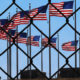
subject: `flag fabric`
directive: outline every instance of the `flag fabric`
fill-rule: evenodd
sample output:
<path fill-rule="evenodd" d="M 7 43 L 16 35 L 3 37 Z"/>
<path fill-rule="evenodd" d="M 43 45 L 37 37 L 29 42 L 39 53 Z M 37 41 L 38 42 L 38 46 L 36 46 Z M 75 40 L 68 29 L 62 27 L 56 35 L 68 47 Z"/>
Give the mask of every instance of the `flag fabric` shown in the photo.
<path fill-rule="evenodd" d="M 28 11 L 23 11 L 25 12 L 20 12 L 20 24 L 28 24 L 30 19 L 29 18 L 26 14 L 30 14 L 29 13 Z"/>
<path fill-rule="evenodd" d="M 5 28 L 3 27 L 7 24 L 8 20 L 9 19 L 0 19 L 0 28 L 1 26 L 4 30 Z M 1 39 L 5 40 L 6 38 L 6 33 L 0 29 L 0 39 Z"/>
<path fill-rule="evenodd" d="M 13 17 L 12 15 L 11 21 L 7 29 L 15 29 L 17 25 L 20 25 L 20 13 L 16 13 Z"/>
<path fill-rule="evenodd" d="M 73 1 L 69 1 L 65 2 L 55 3 L 51 3 L 59 10 L 58 12 L 50 3 L 49 8 L 49 14 L 50 16 L 54 16 L 63 17 L 63 16 L 59 11 L 61 11 L 66 17 L 67 17 L 73 13 Z"/>
<path fill-rule="evenodd" d="M 29 17 L 26 18 L 25 13 L 26 13 L 31 17 L 32 17 L 38 13 L 40 13 L 38 15 L 33 18 L 33 20 L 47 20 L 46 12 L 47 10 L 47 5 L 46 5 L 44 6 L 43 6 L 33 9 L 29 11 L 21 12 L 21 17 L 23 17 L 22 20 L 27 19 L 27 20 L 31 20 L 30 19 Z"/>
<path fill-rule="evenodd" d="M 48 43 L 48 38 L 43 38 L 42 41 L 42 46 L 46 46 Z M 56 38 L 51 38 L 50 42 L 55 48 L 56 46 Z M 48 44 L 48 46 L 49 46 L 49 45 Z"/>
<path fill-rule="evenodd" d="M 18 36 L 18 43 L 22 43 L 26 44 L 27 42 L 27 33 L 24 32 L 22 33 Z M 17 43 L 17 38 L 16 41 Z"/>
<path fill-rule="evenodd" d="M 38 46 L 39 46 L 39 42 L 40 36 L 30 36 L 32 37 L 28 37 L 27 41 L 27 45 Z"/>
<path fill-rule="evenodd" d="M 63 42 L 62 49 L 62 50 L 69 51 L 75 51 L 75 47 L 77 48 L 77 46 L 78 41 L 74 42 L 76 41 L 72 41 L 64 43 Z M 76 45 L 76 46 L 75 46 L 75 45 Z"/>

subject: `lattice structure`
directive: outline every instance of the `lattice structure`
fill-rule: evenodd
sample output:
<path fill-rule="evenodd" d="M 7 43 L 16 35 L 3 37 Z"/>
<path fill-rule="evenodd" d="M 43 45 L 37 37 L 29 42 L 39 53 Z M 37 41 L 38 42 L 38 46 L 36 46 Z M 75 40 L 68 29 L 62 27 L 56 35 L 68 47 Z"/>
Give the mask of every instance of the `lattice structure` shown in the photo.
<path fill-rule="evenodd" d="M 69 22 L 70 17 L 74 15 L 74 13 L 75 15 L 78 10 L 79 12 L 80 8 L 79 6 L 79 8 L 75 10 L 75 12 L 74 12 L 68 17 L 67 17 L 58 9 L 51 3 L 51 0 L 48 0 L 47 7 L 50 3 L 60 14 L 62 14 L 66 20 L 66 23 L 59 28 L 52 36 L 49 36 L 49 37 L 36 26 L 33 21 L 33 18 L 37 16 L 39 13 L 38 13 L 32 17 L 31 17 L 27 14 L 24 12 L 24 14 L 28 16 L 30 18 L 30 22 L 22 31 L 21 29 L 21 33 L 20 31 L 16 36 L 16 37 L 13 38 L 8 32 L 4 31 L 6 30 L 4 29 L 1 27 L 0 26 L 1 31 L 5 32 L 11 39 L 13 39 L 13 43 L 6 49 L 0 54 L 0 57 L 8 50 L 14 45 L 21 51 L 24 53 L 22 54 L 26 54 L 24 55 L 30 59 L 30 64 L 29 64 L 22 70 L 20 70 L 22 71 L 18 73 L 14 78 L 11 76 L 6 72 L 5 71 L 1 66 L 0 69 L 0 70 L 8 76 L 11 80 L 15 80 L 21 73 L 22 72 L 26 69 L 31 65 L 43 75 L 40 70 L 36 67 L 37 66 L 33 64 L 33 59 L 39 55 L 48 45 L 47 45 L 43 48 L 37 53 L 32 57 L 31 57 L 28 55 L 27 54 L 24 50 L 19 47 L 19 45 L 17 45 L 16 41 L 15 43 L 15 39 L 17 39 L 17 38 L 22 32 L 30 27 L 30 25 L 32 25 L 44 36 L 48 39 L 48 44 L 54 48 L 65 60 L 65 64 L 56 72 L 48 78 L 47 76 L 44 77 L 48 80 L 49 80 L 53 78 L 59 71 L 67 65 L 73 70 L 75 71 L 69 63 L 69 59 L 74 55 L 76 55 L 76 54 L 80 49 L 79 47 L 74 53 L 72 53 L 69 57 L 65 57 L 63 53 L 61 52 L 50 43 L 50 39 L 53 37 L 67 25 L 72 29 L 75 33 L 76 34 L 80 35 L 80 33 L 76 30 L 77 29 L 73 27 Z M 16 5 L 16 0 L 13 0 L 11 4 L 10 4 L 8 8 L 7 6 L 7 9 L 3 11 L 0 15 L 1 17 L 5 12 L 6 14 L 6 11 L 14 5 L 18 7 L 21 11 L 25 11 L 17 4 Z M 9 23 L 7 26 L 7 28 L 9 24 L 10 24 L 11 20 L 7 23 Z M 43 11 L 43 10 L 44 9 L 40 10 Z"/>

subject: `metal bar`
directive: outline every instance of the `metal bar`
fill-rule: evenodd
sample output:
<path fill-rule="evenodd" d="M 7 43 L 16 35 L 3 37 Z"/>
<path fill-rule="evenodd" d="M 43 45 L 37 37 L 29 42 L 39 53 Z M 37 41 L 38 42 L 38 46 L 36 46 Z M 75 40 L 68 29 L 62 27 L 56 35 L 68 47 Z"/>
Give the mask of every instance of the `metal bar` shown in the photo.
<path fill-rule="evenodd" d="M 41 72 L 43 72 L 43 51 L 42 51 L 41 52 Z M 42 32 L 41 34 L 41 50 L 42 50 L 42 48 L 43 47 L 42 44 Z"/>
<path fill-rule="evenodd" d="M 51 46 L 49 46 L 49 79 L 51 76 Z M 50 18 L 50 14 L 49 17 L 49 44 L 50 42 L 51 33 L 51 29 Z"/>
<path fill-rule="evenodd" d="M 11 77 L 11 46 L 9 49 L 8 60 L 8 73 Z M 9 37 L 9 47 L 11 44 L 11 37 Z M 9 14 L 9 21 L 10 19 L 10 12 Z M 9 34 L 10 34 L 10 33 L 9 32 Z"/>
<path fill-rule="evenodd" d="M 77 66 L 77 54 L 75 53 L 75 69 Z M 77 26 L 76 28 L 76 12 L 75 14 L 75 29 L 76 31 Z M 76 42 L 76 37 L 77 39 L 76 33 L 75 31 L 75 42 Z M 75 1 L 75 11 L 76 9 L 76 0 Z M 76 52 L 76 44 L 75 45 L 75 50 Z"/>
<path fill-rule="evenodd" d="M 18 54 L 19 56 L 18 51 L 18 47 L 16 47 L 16 74 L 18 74 L 18 64 L 19 66 L 18 59 Z M 18 33 L 18 26 L 16 26 L 16 36 Z M 18 12 L 18 8 L 16 8 L 16 14 Z M 17 38 L 17 46 L 18 44 L 18 36 Z M 18 80 L 18 75 L 17 78 Z"/>
<path fill-rule="evenodd" d="M 59 66 L 60 68 L 59 64 L 60 65 L 59 60 L 59 58 L 60 56 L 58 51 L 58 69 L 59 71 Z M 57 34 L 58 44 L 58 50 L 59 50 L 59 33 Z M 59 72 L 58 72 L 58 76 L 59 76 Z"/>

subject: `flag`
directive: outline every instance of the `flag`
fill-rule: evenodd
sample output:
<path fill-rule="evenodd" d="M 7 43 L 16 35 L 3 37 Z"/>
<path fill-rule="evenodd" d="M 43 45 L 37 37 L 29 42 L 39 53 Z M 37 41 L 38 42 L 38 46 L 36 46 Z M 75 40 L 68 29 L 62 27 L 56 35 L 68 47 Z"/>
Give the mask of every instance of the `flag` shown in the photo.
<path fill-rule="evenodd" d="M 48 43 L 48 38 L 43 38 L 42 41 L 42 46 L 46 46 Z M 56 38 L 51 38 L 50 41 L 51 44 L 55 47 L 56 47 Z M 49 45 L 48 44 L 48 46 L 49 46 Z"/>
<path fill-rule="evenodd" d="M 59 10 L 58 12 L 50 3 L 49 8 L 49 12 L 50 14 L 48 15 L 53 16 L 63 17 L 63 16 L 59 11 L 61 11 L 66 17 L 67 17 L 73 13 L 73 1 L 69 1 L 65 2 L 55 3 L 51 3 Z"/>
<path fill-rule="evenodd" d="M 16 30 L 9 30 L 8 33 L 13 37 L 15 37 Z"/>
<path fill-rule="evenodd" d="M 16 14 L 12 16 L 11 21 L 7 29 L 15 29 L 16 27 L 16 26 L 20 25 L 20 13 L 16 13 Z"/>
<path fill-rule="evenodd" d="M 7 24 L 8 20 L 9 19 L 0 19 L 0 28 L 1 26 L 4 30 L 5 28 L 3 27 Z M 6 38 L 6 34 L 3 30 L 2 32 L 2 29 L 0 29 L 0 39 L 1 39 L 5 40 Z"/>
<path fill-rule="evenodd" d="M 20 24 L 28 24 L 30 19 L 29 18 L 26 14 L 29 14 L 29 12 L 27 11 L 22 12 L 24 11 L 20 12 Z"/>
<path fill-rule="evenodd" d="M 27 41 L 27 45 L 38 46 L 39 46 L 39 42 L 40 36 L 30 36 L 32 37 L 28 37 Z"/>
<path fill-rule="evenodd" d="M 24 32 L 22 33 L 18 36 L 18 43 L 22 43 L 26 44 L 27 42 L 27 33 Z M 17 43 L 17 38 L 16 41 Z"/>
<path fill-rule="evenodd" d="M 62 50 L 69 51 L 75 51 L 75 47 L 77 48 L 77 46 L 78 41 L 74 42 L 76 41 L 72 41 L 64 43 L 63 42 L 62 49 Z M 76 46 L 75 46 L 75 45 L 76 45 Z"/>
<path fill-rule="evenodd" d="M 31 19 L 27 17 L 28 18 L 26 18 L 25 14 L 26 16 L 25 12 L 26 13 L 31 17 L 32 17 L 38 13 L 40 13 L 38 15 L 33 18 L 33 20 L 47 20 L 46 12 L 47 10 L 47 5 L 43 6 L 33 9 L 29 11 L 21 12 L 21 17 L 23 17 L 22 20 L 26 19 L 29 20 Z"/>

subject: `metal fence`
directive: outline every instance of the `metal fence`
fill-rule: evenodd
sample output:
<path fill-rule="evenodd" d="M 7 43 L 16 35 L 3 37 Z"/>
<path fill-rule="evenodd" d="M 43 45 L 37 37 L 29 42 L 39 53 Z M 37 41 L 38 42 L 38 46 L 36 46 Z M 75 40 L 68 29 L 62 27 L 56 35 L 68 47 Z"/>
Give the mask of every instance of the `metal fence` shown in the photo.
<path fill-rule="evenodd" d="M 75 32 L 74 36 L 75 34 L 75 42 L 76 40 L 76 36 L 77 34 L 80 35 L 80 33 L 77 31 L 76 26 L 75 24 L 75 28 L 70 24 L 69 20 L 71 16 L 75 15 L 75 16 L 75 19 L 76 17 L 75 13 L 76 14 L 77 11 L 79 11 L 80 7 L 73 12 L 69 17 L 67 17 L 60 11 L 58 11 L 60 10 L 56 8 L 51 2 L 51 0 L 48 0 L 48 1 L 47 5 L 51 4 L 59 13 L 63 15 L 66 20 L 66 23 L 59 28 L 52 36 L 49 35 L 49 37 L 36 26 L 33 21 L 33 18 L 37 16 L 39 13 L 37 13 L 34 17 L 30 17 L 29 15 L 25 13 L 26 16 L 30 18 L 30 23 L 22 30 L 20 30 L 22 31 L 18 33 L 14 39 L 9 33 L 4 30 L 6 29 L 4 29 L 1 27 L 0 26 L 1 31 L 5 32 L 12 40 L 13 38 L 13 43 L 11 44 L 10 45 L 8 48 L 3 51 L 0 55 L 1 56 L 6 52 L 14 45 L 21 51 L 24 53 L 22 54 L 26 54 L 24 55 L 30 59 L 30 64 L 29 64 L 22 70 L 21 71 L 21 72 L 19 72 L 13 79 L 12 76 L 7 73 L 1 66 L 0 69 L 0 70 L 12 80 L 15 80 L 21 73 L 22 72 L 25 71 L 28 67 L 32 65 L 33 67 L 43 75 L 44 75 L 47 80 L 48 80 L 52 79 L 55 75 L 59 73 L 59 71 L 65 67 L 67 65 L 74 71 L 75 71 L 73 67 L 69 64 L 69 60 L 74 54 L 75 56 L 75 66 L 76 68 L 76 64 L 77 60 L 76 62 L 77 58 L 76 60 L 77 56 L 77 53 L 80 49 L 80 48 L 76 49 L 77 50 L 68 57 L 64 56 L 64 54 L 56 48 L 50 43 L 50 39 L 53 37 L 67 25 Z M 36 66 L 36 65 L 33 64 L 33 59 L 39 55 L 40 53 L 41 55 L 41 52 L 49 45 L 47 45 L 38 52 L 32 57 L 31 57 L 26 53 L 28 52 L 26 52 L 21 48 L 19 46 L 15 41 L 16 38 L 24 31 L 30 27 L 30 25 L 33 25 L 41 34 L 47 38 L 48 38 L 48 44 L 55 49 L 58 53 L 60 55 L 65 59 L 65 64 L 60 68 L 58 69 L 60 70 L 56 71 L 52 76 L 49 72 L 49 77 L 45 76 Z M 24 11 L 16 2 L 16 0 L 12 0 L 12 2 L 0 15 L 1 17 L 5 12 L 6 14 L 6 11 L 14 5 L 17 7 L 22 11 Z M 10 24 L 11 20 L 7 23 L 9 23 L 6 27 L 8 27 L 9 24 Z M 49 54 L 49 61 L 51 57 L 51 54 Z M 49 33 L 50 35 L 50 27 L 49 29 Z M 49 68 L 51 65 L 52 64 L 49 64 Z M 80 73 L 76 72 L 74 72 L 78 74 Z M 51 69 L 48 70 L 51 71 Z M 75 23 L 76 25 L 76 20 Z M 76 9 L 76 6 L 75 7 Z"/>

